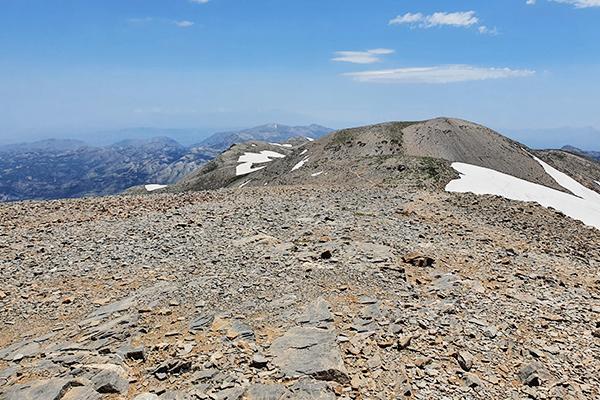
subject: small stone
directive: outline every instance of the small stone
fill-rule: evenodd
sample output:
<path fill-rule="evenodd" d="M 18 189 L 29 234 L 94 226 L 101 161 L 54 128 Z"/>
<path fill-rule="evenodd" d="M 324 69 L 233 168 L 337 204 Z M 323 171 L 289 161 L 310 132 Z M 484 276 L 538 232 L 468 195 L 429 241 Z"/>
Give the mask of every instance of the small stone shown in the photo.
<path fill-rule="evenodd" d="M 253 355 L 252 361 L 250 364 L 251 367 L 258 368 L 262 368 L 266 367 L 268 363 L 268 359 L 263 356 L 262 354 L 258 353 L 257 353 Z"/>
<path fill-rule="evenodd" d="M 64 397 L 60 400 L 98 400 L 102 399 L 102 395 L 91 387 L 89 386 L 78 386 L 80 387 L 75 387 L 68 391 Z"/>
<path fill-rule="evenodd" d="M 403 335 L 400 339 L 398 343 L 398 348 L 401 350 L 409 346 L 413 337 L 411 336 L 413 335 Z"/>
<path fill-rule="evenodd" d="M 327 249 L 321 253 L 320 258 L 323 259 L 331 259 L 332 257 L 332 253 L 330 249 Z"/>
<path fill-rule="evenodd" d="M 526 364 L 521 370 L 518 374 L 518 378 L 524 385 L 533 386 L 538 386 L 541 384 L 537 366 L 533 364 Z"/>
<path fill-rule="evenodd" d="M 484 336 L 485 336 L 489 338 L 494 338 L 497 336 L 498 332 L 498 330 L 492 325 L 490 325 L 486 327 L 483 332 Z"/>
<path fill-rule="evenodd" d="M 465 386 L 473 388 L 482 387 L 483 387 L 483 385 L 479 377 L 476 375 L 472 373 L 466 373 L 464 376 Z"/>
<path fill-rule="evenodd" d="M 125 356 L 128 358 L 136 360 L 144 360 L 144 362 L 147 358 L 147 351 L 145 347 L 146 346 L 141 345 L 134 348 L 126 352 Z"/>
<path fill-rule="evenodd" d="M 123 379 L 116 373 L 112 371 L 106 370 L 101 372 L 92 378 L 92 382 L 94 383 L 94 388 L 100 393 L 119 393 L 123 394 L 127 393 L 129 387 L 129 383 L 127 380 Z"/>
<path fill-rule="evenodd" d="M 429 357 L 422 357 L 424 356 L 416 358 L 413 362 L 413 364 L 418 367 L 421 368 L 431 362 L 431 358 Z"/>
<path fill-rule="evenodd" d="M 401 388 L 400 393 L 402 395 L 406 397 L 411 397 L 412 395 L 412 390 L 411 385 L 407 383 Z"/>
<path fill-rule="evenodd" d="M 202 314 L 197 317 L 191 320 L 188 326 L 189 326 L 190 329 L 196 329 L 207 328 L 211 326 L 214 320 L 214 315 L 210 314 Z"/>
<path fill-rule="evenodd" d="M 135 400 L 158 400 L 159 398 L 157 394 L 151 393 L 146 392 L 139 395 L 132 399 Z"/>
<path fill-rule="evenodd" d="M 464 371 L 470 371 L 472 367 L 474 362 L 474 358 L 469 352 L 465 351 L 460 351 L 457 355 L 456 357 L 459 364 Z"/>

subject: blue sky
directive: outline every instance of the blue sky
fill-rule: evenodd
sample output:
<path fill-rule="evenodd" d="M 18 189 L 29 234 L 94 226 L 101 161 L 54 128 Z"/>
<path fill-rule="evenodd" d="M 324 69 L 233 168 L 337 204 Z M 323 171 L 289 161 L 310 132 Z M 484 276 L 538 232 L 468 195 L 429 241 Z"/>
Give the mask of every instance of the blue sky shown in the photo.
<path fill-rule="evenodd" d="M 443 116 L 462 118 L 502 131 L 570 126 L 600 128 L 600 0 L 413 1 L 311 0 L 194 0 L 0 0 L 0 143 L 23 141 L 47 136 L 84 137 L 86 132 L 136 127 L 195 128 L 210 131 L 276 122 L 289 125 L 318 123 L 335 129 L 394 120 L 419 120 Z"/>

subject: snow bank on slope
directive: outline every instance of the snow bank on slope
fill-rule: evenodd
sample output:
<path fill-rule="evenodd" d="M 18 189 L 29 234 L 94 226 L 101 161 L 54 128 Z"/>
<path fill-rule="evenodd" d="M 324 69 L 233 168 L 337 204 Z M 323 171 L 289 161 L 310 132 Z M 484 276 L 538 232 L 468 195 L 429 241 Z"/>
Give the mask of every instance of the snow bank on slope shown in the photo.
<path fill-rule="evenodd" d="M 257 171 L 265 167 L 265 166 L 260 167 L 252 169 L 252 165 L 255 164 L 263 163 L 272 161 L 273 158 L 284 158 L 285 155 L 275 152 L 267 150 L 264 150 L 259 153 L 246 153 L 238 158 L 238 162 L 243 163 L 236 167 L 236 176 L 244 175 L 250 173 Z"/>
<path fill-rule="evenodd" d="M 551 175 L 558 183 L 567 185 L 567 189 L 577 194 L 584 194 L 585 196 L 579 197 L 562 192 L 486 168 L 463 163 L 453 163 L 452 167 L 461 174 L 461 178 L 449 182 L 445 189 L 450 192 L 471 192 L 477 194 L 490 194 L 499 195 L 509 199 L 523 201 L 535 201 L 545 207 L 552 207 L 573 218 L 600 229 L 600 196 L 565 175 L 549 166 L 554 170 Z M 595 195 L 587 193 L 588 190 Z"/>
<path fill-rule="evenodd" d="M 145 189 L 150 192 L 151 191 L 157 190 L 162 188 L 167 187 L 167 185 L 151 184 L 147 184 L 149 185 L 145 185 Z"/>
<path fill-rule="evenodd" d="M 587 188 L 579 183 L 569 176 L 557 170 L 536 157 L 534 155 L 533 157 L 544 169 L 559 185 L 568 190 L 577 196 L 600 204 L 600 194 L 597 193 Z"/>
<path fill-rule="evenodd" d="M 292 168 L 290 172 L 294 172 L 293 171 L 298 169 L 302 167 L 307 161 L 308 163 L 308 157 L 305 157 L 303 160 L 298 163 Z"/>

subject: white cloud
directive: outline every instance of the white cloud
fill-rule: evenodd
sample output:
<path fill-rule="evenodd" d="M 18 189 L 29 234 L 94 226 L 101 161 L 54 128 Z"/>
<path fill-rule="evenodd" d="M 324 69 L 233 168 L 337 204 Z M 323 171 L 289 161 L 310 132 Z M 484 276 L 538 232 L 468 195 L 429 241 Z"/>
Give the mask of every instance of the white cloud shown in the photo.
<path fill-rule="evenodd" d="M 526 4 L 529 5 L 534 5 L 536 2 L 536 0 L 527 0 Z"/>
<path fill-rule="evenodd" d="M 497 28 L 495 27 L 492 29 L 490 29 L 485 26 L 480 26 L 478 29 L 479 33 L 482 34 L 488 34 L 494 36 L 498 35 L 499 34 Z"/>
<path fill-rule="evenodd" d="M 197 3 L 202 4 L 206 3 L 211 0 L 191 0 L 189 1 Z"/>
<path fill-rule="evenodd" d="M 600 0 L 549 0 L 551 1 L 555 1 L 555 2 L 571 4 L 575 5 L 575 8 L 599 7 L 600 7 Z"/>
<path fill-rule="evenodd" d="M 410 23 L 412 24 L 418 22 L 422 22 L 423 20 L 423 14 L 419 13 L 415 14 L 408 13 L 403 16 L 400 16 L 400 15 L 396 18 L 390 21 L 389 24 L 397 24 Z"/>
<path fill-rule="evenodd" d="M 408 13 L 403 16 L 400 15 L 389 22 L 389 25 L 398 24 L 403 24 L 407 23 L 413 25 L 418 24 L 419 27 L 424 28 L 429 28 L 437 26 L 449 25 L 456 27 L 469 27 L 473 25 L 478 24 L 479 20 L 475 15 L 475 11 L 470 11 L 466 12 L 453 12 L 455 13 L 438 12 L 424 17 L 421 13 L 414 14 Z"/>
<path fill-rule="evenodd" d="M 384 49 L 380 48 L 380 49 L 367 50 L 363 52 L 353 51 L 339 51 L 334 54 L 339 57 L 331 59 L 334 61 L 342 61 L 361 64 L 368 64 L 378 62 L 382 59 L 378 56 L 394 53 L 396 50 L 388 49 Z"/>
<path fill-rule="evenodd" d="M 173 23 L 179 27 L 188 27 L 194 25 L 194 22 L 186 21 L 180 21 L 182 22 L 177 21 L 173 21 Z"/>
<path fill-rule="evenodd" d="M 343 74 L 351 77 L 355 80 L 361 82 L 388 83 L 419 83 L 440 84 L 491 79 L 497 79 L 517 77 L 525 77 L 535 75 L 535 71 L 525 70 L 511 70 L 507 68 L 479 68 L 466 65 L 455 65 L 453 66 L 445 66 L 414 68 L 409 68 L 349 73 Z"/>

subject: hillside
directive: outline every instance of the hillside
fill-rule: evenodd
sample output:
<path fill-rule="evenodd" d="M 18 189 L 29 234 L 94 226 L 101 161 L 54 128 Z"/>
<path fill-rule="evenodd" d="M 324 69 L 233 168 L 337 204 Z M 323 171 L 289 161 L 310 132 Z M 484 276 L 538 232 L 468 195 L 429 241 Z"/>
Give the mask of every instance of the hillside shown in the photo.
<path fill-rule="evenodd" d="M 394 122 L 337 131 L 315 140 L 288 147 L 262 142 L 251 142 L 234 145 L 214 160 L 177 183 L 161 191 L 166 192 L 175 192 L 246 186 L 321 184 L 327 185 L 343 183 L 375 185 L 411 184 L 442 188 L 453 178 L 457 177 L 456 172 L 449 165 L 454 162 L 470 164 L 500 172 L 530 182 L 564 192 L 569 192 L 550 176 L 532 155 L 537 155 L 555 167 L 574 176 L 580 183 L 594 191 L 600 191 L 593 181 L 600 181 L 600 164 L 587 162 L 563 152 L 570 161 L 562 164 L 558 158 L 548 156 L 548 152 L 532 150 L 485 127 L 465 121 L 447 118 L 440 118 L 421 122 Z M 238 167 L 246 157 L 257 157 L 251 173 L 239 173 Z M 259 161 L 260 154 L 265 151 L 279 155 Z"/>
<path fill-rule="evenodd" d="M 404 399 L 591 399 L 600 397 L 600 276 L 600 163 L 584 155 L 562 150 L 534 151 L 479 125 L 455 119 L 441 118 L 423 122 L 394 122 L 337 131 L 315 140 L 300 136 L 278 144 L 256 140 L 236 144 L 177 183 L 163 188 L 134 187 L 120 196 L 0 204 L 0 400 L 118 400 Z M 129 140 L 116 148 L 147 148 L 147 144 Z"/>
<path fill-rule="evenodd" d="M 208 192 L 111 197 L 0 204 L 0 234 L 3 238 L 0 262 L 0 399 L 226 399 L 305 398 L 318 399 L 429 398 L 433 399 L 594 398 L 600 395 L 598 340 L 600 233 L 557 212 L 537 205 L 492 196 L 417 190 L 413 187 L 329 188 L 321 186 L 227 189 Z"/>

